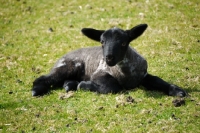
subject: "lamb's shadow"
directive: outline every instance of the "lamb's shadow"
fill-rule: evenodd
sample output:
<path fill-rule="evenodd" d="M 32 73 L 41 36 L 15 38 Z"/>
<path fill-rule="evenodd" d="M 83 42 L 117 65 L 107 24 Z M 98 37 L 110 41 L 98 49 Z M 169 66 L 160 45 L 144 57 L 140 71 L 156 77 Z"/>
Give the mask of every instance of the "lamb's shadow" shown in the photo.
<path fill-rule="evenodd" d="M 152 91 L 148 90 L 145 88 L 141 86 L 141 87 L 138 88 L 144 91 L 142 92 L 144 92 L 146 97 L 152 97 L 157 99 L 161 99 L 163 97 L 167 95 L 162 92 L 158 91 Z"/>
<path fill-rule="evenodd" d="M 141 86 L 141 87 L 138 88 L 142 90 L 143 90 L 145 94 L 146 97 L 152 97 L 157 99 L 161 99 L 163 97 L 168 96 L 162 92 L 158 91 L 152 91 L 148 90 Z M 189 97 L 190 95 L 190 93 L 196 92 L 200 92 L 200 89 L 196 88 L 185 88 L 183 89 L 187 92 L 187 96 L 185 97 Z"/>

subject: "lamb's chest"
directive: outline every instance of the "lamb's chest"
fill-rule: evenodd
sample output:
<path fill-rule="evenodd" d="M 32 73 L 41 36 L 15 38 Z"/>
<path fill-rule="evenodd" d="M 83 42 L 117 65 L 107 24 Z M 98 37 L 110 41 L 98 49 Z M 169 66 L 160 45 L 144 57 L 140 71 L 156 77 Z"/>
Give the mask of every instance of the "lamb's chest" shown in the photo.
<path fill-rule="evenodd" d="M 147 65 L 146 60 L 143 59 L 132 61 L 126 58 L 122 61 L 123 62 L 118 63 L 115 67 L 111 69 L 111 75 L 117 79 L 121 85 L 125 88 L 134 88 L 138 86 L 142 79 L 146 76 L 147 72 Z"/>

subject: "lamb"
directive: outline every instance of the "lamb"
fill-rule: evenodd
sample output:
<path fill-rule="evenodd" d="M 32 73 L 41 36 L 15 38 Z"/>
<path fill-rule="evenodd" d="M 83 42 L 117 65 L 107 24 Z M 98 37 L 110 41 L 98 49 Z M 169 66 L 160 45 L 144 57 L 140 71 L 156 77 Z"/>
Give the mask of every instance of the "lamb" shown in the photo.
<path fill-rule="evenodd" d="M 112 93 L 117 93 L 126 90 L 133 89 L 139 86 L 143 86 L 148 90 L 155 90 L 163 92 L 170 96 L 178 96 L 183 97 L 188 94 L 181 88 L 175 85 L 168 83 L 160 78 L 156 76 L 150 75 L 147 71 L 147 61 L 134 49 L 129 46 L 129 43 L 141 35 L 147 29 L 147 24 L 141 24 L 136 26 L 129 30 L 123 30 L 115 27 L 107 30 L 98 30 L 91 28 L 83 28 L 82 33 L 89 38 L 96 41 L 100 42 L 101 46 L 96 47 L 84 48 L 73 51 L 68 53 L 58 60 L 54 66 L 49 74 L 41 76 L 34 81 L 32 91 L 32 96 L 39 96 L 43 95 L 47 93 L 51 90 L 63 86 L 66 91 L 74 91 L 80 89 L 96 92 L 103 94 Z"/>

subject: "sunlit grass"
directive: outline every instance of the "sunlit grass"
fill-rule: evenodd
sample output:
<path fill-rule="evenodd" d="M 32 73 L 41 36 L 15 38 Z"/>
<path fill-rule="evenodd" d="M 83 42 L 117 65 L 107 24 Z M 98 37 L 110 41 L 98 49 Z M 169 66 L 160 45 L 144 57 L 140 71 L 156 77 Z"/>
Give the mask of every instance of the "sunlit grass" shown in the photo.
<path fill-rule="evenodd" d="M 200 57 L 200 11 L 198 0 L 186 1 L 182 0 L 172 1 L 147 0 L 139 1 L 130 0 L 124 1 L 119 0 L 115 1 L 94 1 L 90 0 L 86 1 L 60 1 L 43 0 L 37 1 L 10 0 L 6 1 L 0 1 L 0 102 L 0 132 L 88 132 L 150 132 L 154 133 L 167 132 L 200 132 L 200 84 Z M 147 23 L 149 26 L 144 35 L 131 43 L 131 46 L 138 50 L 147 60 L 149 64 L 149 73 L 159 76 L 172 83 L 179 85 L 189 92 L 190 97 L 185 98 L 186 104 L 180 107 L 176 107 L 171 103 L 177 97 L 169 97 L 157 92 L 152 92 L 146 91 L 140 88 L 125 93 L 112 95 L 101 95 L 94 93 L 81 91 L 75 92 L 68 98 L 62 98 L 62 96 L 67 94 L 62 89 L 50 92 L 51 94 L 36 98 L 32 97 L 30 91 L 33 80 L 41 75 L 48 73 L 50 69 L 58 58 L 70 51 L 83 47 L 99 45 L 98 43 L 90 40 L 82 35 L 80 31 L 82 27 L 90 27 L 98 29 L 107 29 L 114 26 L 125 29 L 128 29 L 140 23 Z M 135 101 L 129 103 L 126 99 L 131 96 Z"/>

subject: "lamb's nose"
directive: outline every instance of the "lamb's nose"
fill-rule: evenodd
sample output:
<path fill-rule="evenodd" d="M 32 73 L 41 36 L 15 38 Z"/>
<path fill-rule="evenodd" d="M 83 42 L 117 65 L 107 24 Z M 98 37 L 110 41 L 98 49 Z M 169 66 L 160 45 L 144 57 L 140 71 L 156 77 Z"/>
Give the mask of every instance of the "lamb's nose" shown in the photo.
<path fill-rule="evenodd" d="M 107 55 L 106 58 L 107 61 L 110 61 L 114 60 L 114 56 L 112 55 Z"/>

